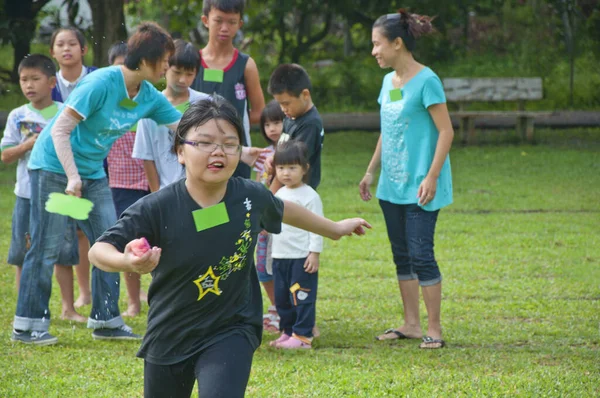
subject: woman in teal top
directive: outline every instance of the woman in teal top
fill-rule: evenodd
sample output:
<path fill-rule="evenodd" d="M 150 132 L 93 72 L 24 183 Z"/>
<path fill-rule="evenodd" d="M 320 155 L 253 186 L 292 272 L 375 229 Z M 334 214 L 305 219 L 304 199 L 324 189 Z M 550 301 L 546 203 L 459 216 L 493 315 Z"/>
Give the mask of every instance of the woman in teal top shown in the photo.
<path fill-rule="evenodd" d="M 439 210 L 452 203 L 452 185 L 449 152 L 454 135 L 446 103 L 442 82 L 434 72 L 414 59 L 412 53 L 415 46 L 415 38 L 432 31 L 431 18 L 399 10 L 398 13 L 384 15 L 376 20 L 372 30 L 373 54 L 381 68 L 393 68 L 392 72 L 385 76 L 378 101 L 381 106 L 381 134 L 374 154 L 360 185 L 361 198 L 366 201 L 371 199 L 370 187 L 373 182 L 373 174 L 381 164 L 381 171 L 376 194 L 383 212 L 392 249 L 404 310 L 404 324 L 399 328 L 386 330 L 377 340 L 413 338 L 423 338 L 420 348 L 434 349 L 444 347 L 440 323 L 441 289 L 442 278 L 433 252 L 435 227 Z M 419 309 L 419 285 L 422 290 L 428 316 L 428 332 L 423 336 L 420 324 Z"/>

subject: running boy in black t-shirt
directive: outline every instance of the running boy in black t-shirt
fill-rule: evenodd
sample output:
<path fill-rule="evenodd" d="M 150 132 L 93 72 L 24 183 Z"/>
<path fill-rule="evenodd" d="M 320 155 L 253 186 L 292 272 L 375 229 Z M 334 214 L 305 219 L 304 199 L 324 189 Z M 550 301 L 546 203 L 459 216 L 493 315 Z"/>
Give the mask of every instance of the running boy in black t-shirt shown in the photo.
<path fill-rule="evenodd" d="M 250 373 L 253 354 L 262 339 L 262 300 L 256 272 L 253 266 L 253 254 L 259 232 L 264 229 L 273 233 L 280 232 L 282 222 L 333 239 L 354 233 L 360 235 L 371 225 L 359 218 L 343 220 L 337 223 L 317 215 L 297 204 L 276 198 L 258 182 L 232 176 L 240 160 L 244 130 L 235 108 L 222 97 L 197 101 L 183 114 L 175 135 L 174 150 L 186 170 L 186 178 L 142 198 L 126 210 L 116 224 L 105 232 L 90 249 L 89 258 L 97 267 L 108 272 L 126 272 L 153 273 L 148 293 L 149 303 L 148 328 L 138 355 L 144 359 L 144 382 L 145 396 L 189 397 L 197 379 L 200 397 L 243 397 Z"/>
<path fill-rule="evenodd" d="M 321 156 L 324 134 L 322 119 L 312 101 L 310 90 L 312 89 L 310 79 L 305 69 L 297 64 L 283 64 L 276 68 L 269 80 L 268 91 L 279 103 L 286 116 L 281 137 L 279 143 L 284 142 L 290 139 L 295 139 L 304 142 L 308 148 L 309 172 L 309 185 L 316 190 L 321 181 Z M 271 186 L 271 192 L 277 192 L 281 185 L 276 178 Z"/>

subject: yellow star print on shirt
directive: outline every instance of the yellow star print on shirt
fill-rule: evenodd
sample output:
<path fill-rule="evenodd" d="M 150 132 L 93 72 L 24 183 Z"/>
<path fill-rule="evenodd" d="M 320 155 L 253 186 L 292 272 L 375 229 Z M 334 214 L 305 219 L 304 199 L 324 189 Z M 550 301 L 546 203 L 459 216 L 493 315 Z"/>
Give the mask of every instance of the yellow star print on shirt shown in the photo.
<path fill-rule="evenodd" d="M 204 296 L 210 292 L 211 292 L 218 296 L 222 293 L 218 286 L 218 283 L 221 277 L 222 276 L 216 276 L 211 265 L 204 275 L 193 281 L 197 286 L 199 290 L 199 296 L 197 301 L 200 301 Z"/>

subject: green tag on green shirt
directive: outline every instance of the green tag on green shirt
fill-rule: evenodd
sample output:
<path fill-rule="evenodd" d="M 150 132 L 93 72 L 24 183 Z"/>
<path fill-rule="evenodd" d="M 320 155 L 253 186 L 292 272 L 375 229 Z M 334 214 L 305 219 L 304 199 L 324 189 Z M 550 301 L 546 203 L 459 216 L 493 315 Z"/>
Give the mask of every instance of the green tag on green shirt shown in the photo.
<path fill-rule="evenodd" d="M 402 99 L 402 94 L 401 89 L 397 88 L 398 89 L 393 89 L 389 91 L 389 93 L 390 101 L 394 102 Z"/>
<path fill-rule="evenodd" d="M 175 106 L 176 109 L 183 114 L 189 107 L 191 102 L 187 101 L 186 102 L 179 104 Z"/>
<path fill-rule="evenodd" d="M 32 104 L 28 104 L 28 107 L 35 112 L 39 113 L 44 119 L 48 120 L 54 117 L 58 111 L 58 105 L 54 102 L 49 106 L 41 110 L 34 108 Z"/>
<path fill-rule="evenodd" d="M 229 222 L 229 218 L 225 204 L 222 202 L 218 204 L 207 208 L 196 210 L 192 212 L 196 228 L 198 232 L 212 228 Z"/>
<path fill-rule="evenodd" d="M 221 83 L 223 82 L 224 75 L 224 71 L 219 69 L 205 69 L 204 72 L 204 81 L 207 81 Z"/>
<path fill-rule="evenodd" d="M 133 109 L 134 108 L 138 105 L 137 102 L 134 101 L 129 98 L 126 98 L 121 101 L 120 100 L 119 106 L 120 106 L 129 110 Z"/>

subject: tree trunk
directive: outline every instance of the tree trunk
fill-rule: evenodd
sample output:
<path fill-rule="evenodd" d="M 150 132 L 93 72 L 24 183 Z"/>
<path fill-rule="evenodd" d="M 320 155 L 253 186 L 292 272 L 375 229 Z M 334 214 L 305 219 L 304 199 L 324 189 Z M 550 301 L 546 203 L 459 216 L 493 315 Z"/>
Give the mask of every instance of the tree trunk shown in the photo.
<path fill-rule="evenodd" d="M 32 0 L 25 0 L 15 1 L 5 0 L 4 7 L 5 14 L 9 22 L 9 39 L 13 49 L 14 62 L 11 74 L 11 80 L 15 83 L 19 81 L 18 70 L 18 66 L 22 59 L 30 53 L 30 44 L 36 32 L 36 17 L 40 9 L 50 0 L 42 0 L 35 2 Z"/>
<path fill-rule="evenodd" d="M 124 0 L 89 0 L 90 7 L 92 11 L 93 30 L 92 44 L 94 51 L 94 66 L 101 67 L 108 65 L 108 50 L 114 43 L 127 40 L 127 33 L 123 8 L 124 4 Z"/>

